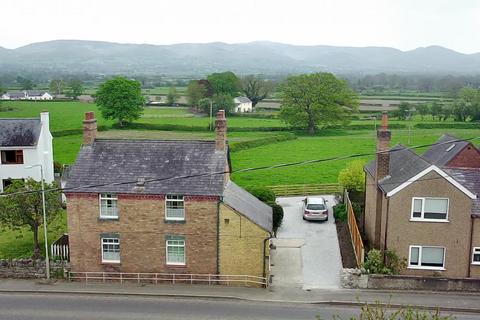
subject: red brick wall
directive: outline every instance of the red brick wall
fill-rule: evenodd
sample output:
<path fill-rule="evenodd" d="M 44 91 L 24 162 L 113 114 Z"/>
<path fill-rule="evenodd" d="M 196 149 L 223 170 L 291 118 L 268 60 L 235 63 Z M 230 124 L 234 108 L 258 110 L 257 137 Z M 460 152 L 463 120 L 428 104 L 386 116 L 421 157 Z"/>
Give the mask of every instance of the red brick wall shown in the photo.
<path fill-rule="evenodd" d="M 152 195 L 118 194 L 119 220 L 99 220 L 99 198 L 97 193 L 84 194 L 78 193 L 68 193 L 67 201 L 68 228 L 72 271 L 108 271 L 131 272 L 203 273 L 217 273 L 217 237 L 218 197 L 185 196 L 185 223 L 165 223 L 165 203 L 163 195 Z M 166 266 L 165 238 L 168 235 L 185 236 L 186 246 L 186 266 Z M 118 233 L 120 237 L 120 252 L 121 260 L 120 264 L 101 264 L 101 233 Z"/>
<path fill-rule="evenodd" d="M 466 147 L 451 160 L 447 165 L 449 167 L 457 167 L 476 168 L 480 168 L 480 151 L 470 144 Z"/>

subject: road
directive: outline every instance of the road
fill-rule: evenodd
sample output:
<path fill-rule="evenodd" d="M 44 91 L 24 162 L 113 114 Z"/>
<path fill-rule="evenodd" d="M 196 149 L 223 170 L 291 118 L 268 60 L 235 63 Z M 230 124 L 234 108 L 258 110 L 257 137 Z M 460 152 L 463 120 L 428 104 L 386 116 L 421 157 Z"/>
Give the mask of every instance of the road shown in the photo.
<path fill-rule="evenodd" d="M 185 320 L 220 319 L 224 320 L 235 319 L 273 319 L 277 320 L 288 319 L 308 319 L 315 320 L 317 315 L 326 320 L 331 319 L 333 315 L 340 315 L 344 320 L 359 312 L 349 307 L 302 304 L 268 303 L 225 300 L 189 299 L 181 299 L 152 297 L 115 296 L 52 294 L 0 294 L 0 320 L 52 320 L 61 319 L 69 320 L 110 319 L 115 320 L 146 319 L 180 319 Z M 462 315 L 457 317 L 458 320 L 469 320 L 478 319 L 478 315 Z"/>
<path fill-rule="evenodd" d="M 323 196 L 328 202 L 329 220 L 325 222 L 311 222 L 302 220 L 302 210 L 304 197 L 293 197 L 277 198 L 277 203 L 284 208 L 284 220 L 277 233 L 277 237 L 273 241 L 277 249 L 272 251 L 272 270 L 274 286 L 299 288 L 306 290 L 313 289 L 338 289 L 340 285 L 340 276 L 342 264 L 332 206 L 336 203 L 334 196 Z"/>

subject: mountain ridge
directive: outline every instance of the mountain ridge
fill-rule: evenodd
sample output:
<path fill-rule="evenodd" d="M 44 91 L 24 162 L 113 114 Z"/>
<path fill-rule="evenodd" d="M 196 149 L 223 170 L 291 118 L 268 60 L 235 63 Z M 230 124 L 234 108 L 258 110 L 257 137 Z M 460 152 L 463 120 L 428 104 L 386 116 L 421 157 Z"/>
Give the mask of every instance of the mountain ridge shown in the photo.
<path fill-rule="evenodd" d="M 164 45 L 121 43 L 101 41 L 62 39 L 29 44 L 15 49 L 0 48 L 0 71 L 13 71 L 21 69 L 56 72 L 83 72 L 109 74 L 126 73 L 155 73 L 175 75 L 202 75 L 217 71 L 231 70 L 240 74 L 254 73 L 279 74 L 325 71 L 340 73 L 376 73 L 380 72 L 415 73 L 480 73 L 480 53 L 465 54 L 440 46 L 428 46 L 405 51 L 388 47 L 377 46 L 359 47 L 316 45 L 295 45 L 266 41 L 259 41 L 240 43 L 213 42 L 209 43 L 183 43 Z"/>

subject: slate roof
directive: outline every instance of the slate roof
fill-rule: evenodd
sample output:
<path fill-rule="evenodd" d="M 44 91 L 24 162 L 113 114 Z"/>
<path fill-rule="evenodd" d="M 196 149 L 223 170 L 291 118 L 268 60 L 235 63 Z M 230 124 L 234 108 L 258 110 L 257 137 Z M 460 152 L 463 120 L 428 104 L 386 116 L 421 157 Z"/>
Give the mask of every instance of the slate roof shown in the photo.
<path fill-rule="evenodd" d="M 25 96 L 24 92 L 8 92 L 4 94 L 8 96 L 11 98 L 24 98 Z"/>
<path fill-rule="evenodd" d="M 480 169 L 471 169 L 473 168 L 465 169 L 459 169 L 457 168 L 453 169 L 447 168 L 443 168 L 444 171 L 462 185 L 473 193 L 477 195 L 477 198 L 472 200 L 472 214 L 480 216 Z"/>
<path fill-rule="evenodd" d="M 32 146 L 36 145 L 38 141 L 41 130 L 41 123 L 40 119 L 0 119 L 0 147 Z"/>
<path fill-rule="evenodd" d="M 251 103 L 252 101 L 247 97 L 241 96 L 243 97 L 236 97 L 234 100 L 235 103 Z"/>
<path fill-rule="evenodd" d="M 400 144 L 398 144 L 392 148 L 390 154 L 390 167 L 389 175 L 380 181 L 379 182 L 379 187 L 386 193 L 391 191 L 430 166 L 432 165 L 413 151 Z M 376 160 L 373 160 L 365 166 L 366 171 L 373 177 L 375 177 Z"/>
<path fill-rule="evenodd" d="M 273 223 L 272 212 L 272 208 L 261 201 L 248 192 L 237 185 L 233 182 L 229 181 L 223 194 L 223 202 L 249 219 L 267 231 L 271 232 Z"/>
<path fill-rule="evenodd" d="M 169 194 L 217 196 L 223 195 L 224 179 L 224 174 L 217 174 L 150 182 L 146 182 L 143 191 L 137 191 L 135 183 L 114 185 L 116 183 L 126 181 L 136 181 L 140 179 L 162 179 L 174 177 L 196 175 L 208 173 L 221 172 L 225 171 L 226 154 L 221 152 L 215 152 L 215 141 L 141 140 L 120 140 L 96 139 L 91 146 L 83 146 L 77 158 L 75 165 L 70 169 L 66 184 L 66 188 L 76 188 L 74 192 L 117 193 Z M 107 186 L 97 186 L 89 188 L 78 188 L 82 185 L 111 184 Z"/>
<path fill-rule="evenodd" d="M 459 139 L 450 135 L 445 134 L 437 141 L 436 145 L 431 146 L 424 154 L 423 156 L 426 160 L 435 165 L 440 166 L 444 166 L 448 164 L 457 154 L 470 144 L 469 142 L 465 141 L 456 141 Z"/>

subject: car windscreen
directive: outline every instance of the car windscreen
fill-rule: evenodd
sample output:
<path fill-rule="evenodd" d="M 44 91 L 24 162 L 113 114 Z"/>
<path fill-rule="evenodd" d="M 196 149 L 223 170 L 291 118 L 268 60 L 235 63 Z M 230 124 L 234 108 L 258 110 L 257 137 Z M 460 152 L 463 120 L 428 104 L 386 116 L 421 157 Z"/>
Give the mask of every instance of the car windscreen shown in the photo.
<path fill-rule="evenodd" d="M 325 206 L 322 204 L 308 204 L 307 207 L 308 210 L 325 210 Z"/>

